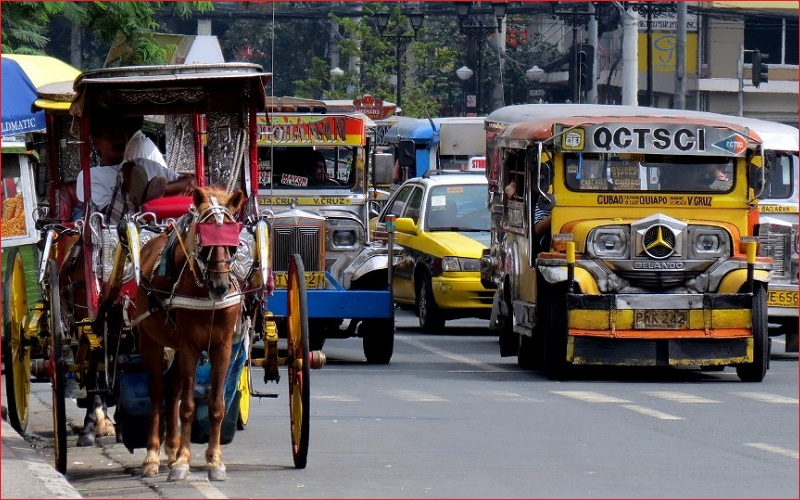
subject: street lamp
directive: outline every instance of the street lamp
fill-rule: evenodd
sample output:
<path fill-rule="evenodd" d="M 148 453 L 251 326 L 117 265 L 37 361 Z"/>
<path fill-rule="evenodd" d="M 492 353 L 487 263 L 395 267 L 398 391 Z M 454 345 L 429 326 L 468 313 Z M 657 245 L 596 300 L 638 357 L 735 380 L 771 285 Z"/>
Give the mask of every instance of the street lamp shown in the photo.
<path fill-rule="evenodd" d="M 409 22 L 413 31 L 413 35 L 405 35 L 401 33 L 385 33 L 390 19 L 391 15 L 387 10 L 382 9 L 375 14 L 375 19 L 378 32 L 382 38 L 393 39 L 395 44 L 395 74 L 397 82 L 396 89 L 396 104 L 398 111 L 401 106 L 402 80 L 401 74 L 401 42 L 409 42 L 417 37 L 417 33 L 422 26 L 424 21 L 424 14 L 417 8 L 415 8 L 409 15 Z"/>
<path fill-rule="evenodd" d="M 653 44 L 652 31 L 652 18 L 676 12 L 676 2 L 629 2 L 630 7 L 639 14 L 646 16 L 647 57 L 647 99 L 646 106 L 653 106 L 654 95 L 653 94 L 653 59 L 652 48 Z"/>
<path fill-rule="evenodd" d="M 472 2 L 461 2 L 454 2 L 456 11 L 459 21 L 459 29 L 470 37 L 476 39 L 476 108 L 477 114 L 481 114 L 481 108 L 482 80 L 481 76 L 482 68 L 482 46 L 479 42 L 477 37 L 485 38 L 487 36 L 499 32 L 502 28 L 502 21 L 505 16 L 507 8 L 506 1 L 491 2 L 492 15 L 496 20 L 496 26 L 492 24 L 485 25 L 482 20 L 478 20 L 478 24 L 472 25 L 467 25 L 466 23 L 472 7 Z"/>
<path fill-rule="evenodd" d="M 543 79 L 545 71 L 539 67 L 535 65 L 525 71 L 525 76 L 530 80 L 534 82 L 539 82 Z"/>
<path fill-rule="evenodd" d="M 334 92 L 336 91 L 335 85 L 336 81 L 345 74 L 344 70 L 337 66 L 328 71 L 331 77 L 331 91 Z"/>
<path fill-rule="evenodd" d="M 463 108 L 463 112 L 466 116 L 467 105 L 466 98 L 466 81 L 470 79 L 474 74 L 473 70 L 466 66 L 462 66 L 455 71 L 458 77 L 462 82 Z"/>

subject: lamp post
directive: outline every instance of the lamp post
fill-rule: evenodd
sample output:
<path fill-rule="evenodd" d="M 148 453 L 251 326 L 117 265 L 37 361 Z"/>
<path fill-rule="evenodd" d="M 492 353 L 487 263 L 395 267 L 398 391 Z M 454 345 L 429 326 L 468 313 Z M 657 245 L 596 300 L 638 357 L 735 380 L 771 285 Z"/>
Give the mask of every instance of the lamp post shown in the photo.
<path fill-rule="evenodd" d="M 401 68 L 401 48 L 402 42 L 409 42 L 415 38 L 424 21 L 424 14 L 416 7 L 409 15 L 409 22 L 413 31 L 413 35 L 408 35 L 401 33 L 386 33 L 391 14 L 387 11 L 382 9 L 375 14 L 376 25 L 379 34 L 382 38 L 393 39 L 395 44 L 395 73 L 397 81 L 396 90 L 396 104 L 398 111 L 401 106 L 402 85 Z"/>
<path fill-rule="evenodd" d="M 479 20 L 477 24 L 469 25 L 466 24 L 468 18 L 472 7 L 472 2 L 454 2 L 456 11 L 459 21 L 459 30 L 470 37 L 476 39 L 476 63 L 475 67 L 476 83 L 476 112 L 480 116 L 482 107 L 482 46 L 478 37 L 484 38 L 489 35 L 499 32 L 502 28 L 502 22 L 507 10 L 507 6 L 505 2 L 491 2 L 492 16 L 496 19 L 496 23 L 483 24 L 483 20 Z"/>
<path fill-rule="evenodd" d="M 653 106 L 654 95 L 653 94 L 653 61 L 652 48 L 653 44 L 652 35 L 652 23 L 653 17 L 658 17 L 665 14 L 676 12 L 676 2 L 630 2 L 631 8 L 639 14 L 646 16 L 647 54 L 647 93 L 646 106 Z"/>
<path fill-rule="evenodd" d="M 466 83 L 474 74 L 473 70 L 466 66 L 462 66 L 455 71 L 458 77 L 462 82 L 462 96 L 463 94 L 462 105 L 463 109 L 461 114 L 466 116 L 468 107 L 466 88 Z"/>
<path fill-rule="evenodd" d="M 346 73 L 339 67 L 337 66 L 329 71 L 331 78 L 331 92 L 335 94 L 336 88 L 335 82 L 336 83 L 340 77 L 341 77 Z"/>
<path fill-rule="evenodd" d="M 538 87 L 538 83 L 541 82 L 545 75 L 545 71 L 541 68 L 535 65 L 525 71 L 525 76 L 531 81 L 537 84 L 537 88 L 535 89 L 538 93 L 534 94 L 532 89 L 529 93 L 530 96 L 535 95 L 540 98 L 544 95 L 544 91 Z"/>

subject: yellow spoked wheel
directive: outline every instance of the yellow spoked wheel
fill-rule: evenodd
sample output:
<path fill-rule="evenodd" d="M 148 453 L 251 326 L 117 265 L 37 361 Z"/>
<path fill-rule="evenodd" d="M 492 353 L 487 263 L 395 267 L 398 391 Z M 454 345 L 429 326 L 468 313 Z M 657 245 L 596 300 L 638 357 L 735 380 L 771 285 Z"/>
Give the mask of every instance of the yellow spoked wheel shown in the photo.
<path fill-rule="evenodd" d="M 290 412 L 292 449 L 295 468 L 306 468 L 309 439 L 310 394 L 309 389 L 310 368 L 309 355 L 308 323 L 304 269 L 300 256 L 296 254 L 290 257 L 289 262 L 287 285 L 287 359 L 289 386 L 289 404 Z"/>
<path fill-rule="evenodd" d="M 51 337 L 51 360 L 53 368 L 53 375 L 51 380 L 53 409 L 52 409 L 54 428 L 54 449 L 55 469 L 62 473 L 66 473 L 67 445 L 66 429 L 65 392 L 65 377 L 68 367 L 65 362 L 64 349 L 70 349 L 70 346 L 63 346 L 64 326 L 61 314 L 60 291 L 57 266 L 55 261 L 51 259 L 48 261 L 47 278 L 47 294 L 49 310 L 48 321 Z"/>
<path fill-rule="evenodd" d="M 9 422 L 20 433 L 25 432 L 28 422 L 31 368 L 31 348 L 27 344 L 25 336 L 28 320 L 28 304 L 22 256 L 15 246 L 8 250 L 5 273 L 3 281 L 3 359 L 5 370 L 5 383 Z"/>
<path fill-rule="evenodd" d="M 240 394 L 239 405 L 239 415 L 237 419 L 237 430 L 244 430 L 249 420 L 250 414 L 250 400 L 251 396 L 249 384 L 250 368 L 246 362 L 241 372 L 237 388 Z"/>

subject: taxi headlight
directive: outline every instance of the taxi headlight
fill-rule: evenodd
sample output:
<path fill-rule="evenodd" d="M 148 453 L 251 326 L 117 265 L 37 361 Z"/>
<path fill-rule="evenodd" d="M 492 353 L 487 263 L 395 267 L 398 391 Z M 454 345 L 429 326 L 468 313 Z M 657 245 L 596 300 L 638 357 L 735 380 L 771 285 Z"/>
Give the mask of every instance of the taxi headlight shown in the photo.
<path fill-rule="evenodd" d="M 629 240 L 627 228 L 622 227 L 602 227 L 594 230 L 590 233 L 587 247 L 591 256 L 602 258 L 616 258 L 618 259 L 627 258 L 629 251 Z"/>
<path fill-rule="evenodd" d="M 723 229 L 717 228 L 704 227 L 690 230 L 691 252 L 690 258 L 704 259 L 717 258 L 730 254 L 729 248 L 730 248 L 727 232 Z"/>
<path fill-rule="evenodd" d="M 442 258 L 442 271 L 445 272 L 470 271 L 480 271 L 480 259 L 470 258 L 462 258 L 451 256 Z"/>

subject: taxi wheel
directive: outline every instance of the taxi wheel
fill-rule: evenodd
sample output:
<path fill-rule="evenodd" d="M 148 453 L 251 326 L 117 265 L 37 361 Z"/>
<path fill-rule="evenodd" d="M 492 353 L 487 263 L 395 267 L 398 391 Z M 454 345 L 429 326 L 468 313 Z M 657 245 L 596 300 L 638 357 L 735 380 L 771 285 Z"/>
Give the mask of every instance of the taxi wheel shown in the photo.
<path fill-rule="evenodd" d="M 766 287 L 755 282 L 753 294 L 752 325 L 752 332 L 754 345 L 753 354 L 753 362 L 737 366 L 736 370 L 737 374 L 741 381 L 746 382 L 759 382 L 763 381 L 769 366 L 770 352 L 770 342 L 768 334 L 768 329 Z"/>
<path fill-rule="evenodd" d="M 444 328 L 445 320 L 435 301 L 433 292 L 432 283 L 430 276 L 426 274 L 422 274 L 418 280 L 416 297 L 417 309 L 417 313 L 421 329 L 425 332 L 432 332 L 440 330 Z"/>

